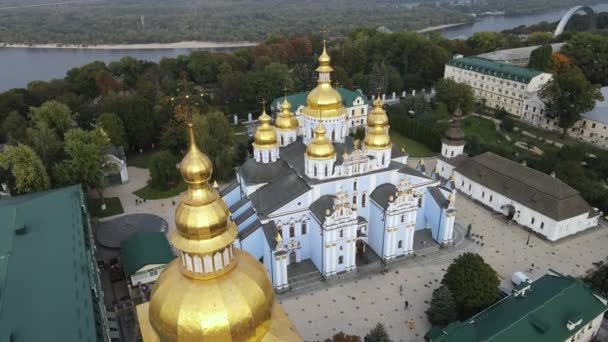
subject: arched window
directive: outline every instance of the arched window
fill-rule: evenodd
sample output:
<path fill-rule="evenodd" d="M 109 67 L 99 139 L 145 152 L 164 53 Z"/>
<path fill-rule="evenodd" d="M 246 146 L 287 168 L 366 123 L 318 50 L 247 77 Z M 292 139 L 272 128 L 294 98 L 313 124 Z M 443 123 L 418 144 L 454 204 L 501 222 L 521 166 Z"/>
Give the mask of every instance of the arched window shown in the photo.
<path fill-rule="evenodd" d="M 399 239 L 397 248 L 401 249 L 402 247 L 402 242 L 404 241 L 400 240 Z"/>
<path fill-rule="evenodd" d="M 339 256 L 338 261 L 339 264 L 343 264 L 343 256 Z"/>
<path fill-rule="evenodd" d="M 357 182 L 356 179 L 353 183 L 353 191 L 357 191 Z"/>
<path fill-rule="evenodd" d="M 295 236 L 295 229 L 293 224 L 290 224 L 289 230 L 289 234 L 290 238 L 296 237 Z"/>
<path fill-rule="evenodd" d="M 382 158 L 382 165 L 386 164 L 385 163 L 385 156 L 383 153 Z"/>
<path fill-rule="evenodd" d="M 343 236 L 343 229 L 340 229 L 339 236 L 341 239 Z"/>
<path fill-rule="evenodd" d="M 314 132 L 312 128 L 310 130 L 310 138 L 313 138 L 314 136 Z"/>
<path fill-rule="evenodd" d="M 353 205 L 356 205 L 357 203 L 357 195 L 355 195 L 357 194 L 353 195 L 352 202 Z"/>
<path fill-rule="evenodd" d="M 313 169 L 313 173 L 316 178 L 317 175 L 317 169 L 316 164 Z"/>
<path fill-rule="evenodd" d="M 328 176 L 328 167 L 326 164 L 325 169 L 325 176 Z"/>
<path fill-rule="evenodd" d="M 361 206 L 364 207 L 366 206 L 366 195 L 364 192 L 362 195 L 362 199 Z"/>
<path fill-rule="evenodd" d="M 202 261 L 200 257 L 201 256 L 195 255 L 194 258 L 194 272 L 198 273 L 202 273 Z"/>
<path fill-rule="evenodd" d="M 263 157 L 262 153 L 263 152 L 259 151 L 259 160 L 262 161 Z"/>
<path fill-rule="evenodd" d="M 335 130 L 332 130 L 331 140 L 334 141 L 335 141 Z"/>
<path fill-rule="evenodd" d="M 307 232 L 307 225 L 306 221 L 303 221 L 301 224 L 301 235 L 305 235 Z"/>
<path fill-rule="evenodd" d="M 281 142 L 281 145 L 284 145 L 284 137 L 282 134 L 280 137 L 281 141 L 280 139 Z"/>

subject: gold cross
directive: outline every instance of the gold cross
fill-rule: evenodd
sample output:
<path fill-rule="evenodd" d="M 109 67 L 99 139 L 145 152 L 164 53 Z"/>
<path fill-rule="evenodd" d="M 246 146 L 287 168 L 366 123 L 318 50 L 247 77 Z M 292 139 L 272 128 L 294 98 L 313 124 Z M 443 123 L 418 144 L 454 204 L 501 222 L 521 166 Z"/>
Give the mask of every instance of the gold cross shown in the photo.
<path fill-rule="evenodd" d="M 288 89 L 285 85 L 282 90 L 284 91 L 284 95 L 286 99 L 287 94 L 286 96 L 287 92 Z"/>
<path fill-rule="evenodd" d="M 199 112 L 193 105 L 193 103 L 196 103 L 197 98 L 202 98 L 206 95 L 204 92 L 199 94 L 199 96 L 195 95 L 188 94 L 172 97 L 171 96 L 170 100 L 175 106 L 175 116 L 178 121 L 184 123 L 188 125 L 192 125 L 193 116 Z"/>
<path fill-rule="evenodd" d="M 263 110 L 265 111 L 265 105 L 266 101 L 265 98 L 260 102 L 263 106 Z"/>
<path fill-rule="evenodd" d="M 323 25 L 323 27 L 321 31 L 321 33 L 323 37 L 323 41 L 325 42 L 327 38 L 327 33 L 328 35 L 329 31 L 326 26 L 327 25 Z"/>
<path fill-rule="evenodd" d="M 340 81 L 338 80 L 336 80 L 335 83 L 336 88 L 338 88 L 340 85 Z"/>

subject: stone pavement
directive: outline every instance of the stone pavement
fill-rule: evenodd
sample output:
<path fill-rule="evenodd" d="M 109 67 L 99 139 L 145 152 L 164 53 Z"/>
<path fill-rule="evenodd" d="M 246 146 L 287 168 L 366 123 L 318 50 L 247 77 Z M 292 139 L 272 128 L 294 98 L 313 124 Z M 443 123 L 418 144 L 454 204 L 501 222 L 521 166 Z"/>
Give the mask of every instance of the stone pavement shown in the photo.
<path fill-rule="evenodd" d="M 608 230 L 604 227 L 592 230 L 557 243 L 551 243 L 531 234 L 530 244 L 526 245 L 529 233 L 517 225 L 508 226 L 502 219 L 493 217 L 491 212 L 460 194 L 457 198 L 457 219 L 462 228 L 473 223 L 472 234 L 476 234 L 472 241 L 468 240 L 454 249 L 432 251 L 425 257 L 418 257 L 389 265 L 389 272 L 383 275 L 378 273 L 370 274 L 355 280 L 340 282 L 328 282 L 324 288 L 294 296 L 282 295 L 278 298 L 300 332 L 307 341 L 322 340 L 340 331 L 362 337 L 378 322 L 384 323 L 393 341 L 423 341 L 423 336 L 430 328 L 425 315 L 432 292 L 438 287 L 446 269 L 455 257 L 466 251 L 479 253 L 498 273 L 502 280 L 500 285 L 511 289 L 510 275 L 516 271 L 523 271 L 531 275 L 532 279 L 540 277 L 550 268 L 568 275 L 580 276 L 593 267 L 592 263 L 607 258 Z M 415 327 L 411 332 L 406 323 L 410 319 L 414 319 Z M 403 309 L 406 299 L 410 305 L 410 310 Z M 403 296 L 399 293 L 403 285 Z"/>

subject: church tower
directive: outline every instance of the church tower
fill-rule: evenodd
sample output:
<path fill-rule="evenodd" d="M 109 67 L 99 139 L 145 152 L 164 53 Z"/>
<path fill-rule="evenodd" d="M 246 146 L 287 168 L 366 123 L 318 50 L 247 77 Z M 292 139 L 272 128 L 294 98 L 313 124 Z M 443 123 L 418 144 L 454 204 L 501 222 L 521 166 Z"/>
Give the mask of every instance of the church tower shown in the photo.
<path fill-rule="evenodd" d="M 365 150 L 368 155 L 374 157 L 375 162 L 377 167 L 386 167 L 390 164 L 391 158 L 392 142 L 389 133 L 389 120 L 383 108 L 383 103 L 379 97 L 373 102 L 374 108 L 368 116 L 367 125 L 367 130 L 363 145 Z"/>
<path fill-rule="evenodd" d="M 319 123 L 323 123 L 326 131 L 327 137 L 331 142 L 343 142 L 347 134 L 346 119 L 346 110 L 343 105 L 342 97 L 338 91 L 332 87 L 330 74 L 334 70 L 330 65 L 331 58 L 327 53 L 324 41 L 323 51 L 318 60 L 320 66 L 315 70 L 319 73 L 317 85 L 308 95 L 306 101 L 306 106 L 301 110 L 304 115 L 303 142 L 308 145 L 315 137 L 315 128 Z M 323 116 L 318 116 L 321 110 Z"/>
<path fill-rule="evenodd" d="M 452 160 L 464 154 L 465 140 L 465 134 L 460 125 L 462 113 L 459 107 L 454 113 L 454 118 L 451 123 L 451 125 L 446 131 L 442 139 L 441 154 L 437 160 L 437 170 L 442 178 L 447 179 L 452 177 L 454 168 Z"/>
<path fill-rule="evenodd" d="M 277 161 L 279 158 L 279 145 L 277 139 L 277 134 L 274 127 L 270 125 L 271 117 L 266 112 L 264 107 L 262 115 L 259 118 L 260 125 L 255 132 L 253 146 L 254 159 L 259 163 L 271 163 Z"/>
<path fill-rule="evenodd" d="M 276 300 L 273 288 L 264 266 L 249 254 L 233 247 L 237 232 L 237 227 L 230 217 L 230 212 L 216 189 L 212 188 L 209 183 L 212 173 L 212 164 L 208 157 L 198 149 L 195 141 L 192 124 L 188 124 L 190 139 L 189 149 L 180 166 L 180 172 L 189 187 L 176 210 L 175 219 L 176 229 L 172 232 L 170 240 L 178 255 L 160 275 L 154 287 L 149 304 L 149 310 L 144 311 L 149 315 L 149 325 L 140 317 L 140 326 L 145 342 L 158 341 L 303 341 Z"/>
<path fill-rule="evenodd" d="M 336 161 L 336 153 L 333 144 L 326 138 L 326 130 L 323 123 L 319 123 L 314 131 L 315 137 L 308 145 L 305 154 L 305 172 L 308 177 L 321 179 L 332 177 L 334 165 Z"/>
<path fill-rule="evenodd" d="M 285 96 L 283 103 L 281 105 L 281 111 L 278 115 L 275 121 L 275 126 L 278 134 L 280 147 L 285 146 L 295 141 L 297 137 L 298 122 L 293 112 L 291 112 L 291 105 Z"/>

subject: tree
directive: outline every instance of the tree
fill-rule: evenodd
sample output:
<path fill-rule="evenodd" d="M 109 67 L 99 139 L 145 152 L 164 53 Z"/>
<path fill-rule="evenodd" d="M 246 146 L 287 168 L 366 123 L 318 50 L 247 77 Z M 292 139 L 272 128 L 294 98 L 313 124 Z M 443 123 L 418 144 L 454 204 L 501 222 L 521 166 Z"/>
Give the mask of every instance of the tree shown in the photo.
<path fill-rule="evenodd" d="M 348 335 L 342 332 L 338 332 L 340 333 L 335 334 L 331 339 L 329 338 L 324 341 L 326 342 L 361 342 L 361 338 L 358 336 L 352 335 Z"/>
<path fill-rule="evenodd" d="M 456 304 L 451 292 L 447 287 L 443 285 L 438 288 L 433 292 L 429 308 L 426 312 L 428 318 L 432 325 L 436 325 L 445 326 L 452 322 L 457 320 Z"/>
<path fill-rule="evenodd" d="M 449 113 L 452 113 L 459 107 L 462 111 L 464 115 L 470 114 L 473 110 L 475 105 L 475 102 L 472 88 L 466 84 L 458 83 L 450 79 L 442 79 L 437 82 L 435 87 L 436 91 L 436 100 L 445 103 L 447 106 Z"/>
<path fill-rule="evenodd" d="M 504 131 L 508 132 L 512 132 L 515 126 L 515 124 L 512 118 L 510 117 L 506 117 L 504 118 L 503 118 L 500 124 L 500 126 Z"/>
<path fill-rule="evenodd" d="M 59 137 L 63 137 L 66 131 L 73 126 L 73 117 L 70 108 L 66 105 L 54 100 L 43 103 L 40 107 L 35 108 L 31 108 L 31 119 L 37 124 L 42 123 L 46 124 L 49 128 L 53 129 Z"/>
<path fill-rule="evenodd" d="M 527 38 L 528 45 L 537 45 L 550 44 L 553 39 L 553 35 L 549 32 L 534 32 L 530 34 L 529 34 Z"/>
<path fill-rule="evenodd" d="M 203 115 L 196 115 L 193 121 L 196 139 L 200 149 L 209 156 L 213 163 L 214 167 L 214 177 L 218 179 L 223 180 L 231 178 L 234 174 L 233 168 L 237 159 L 238 151 L 233 129 L 224 114 L 218 111 L 213 111 Z"/>
<path fill-rule="evenodd" d="M 99 130 L 86 131 L 79 128 L 66 131 L 64 149 L 68 158 L 60 163 L 55 165 L 53 172 L 55 177 L 60 184 L 67 185 L 80 183 L 85 189 L 88 188 L 96 190 L 103 202 L 103 191 L 105 187 L 105 172 L 110 171 L 111 164 L 106 163 L 105 149 L 109 146 L 109 139 Z"/>
<path fill-rule="evenodd" d="M 150 186 L 159 189 L 164 190 L 174 186 L 179 180 L 180 174 L 176 166 L 178 162 L 178 158 L 172 153 L 166 150 L 162 150 L 154 153 L 150 159 L 150 175 L 151 177 Z"/>
<path fill-rule="evenodd" d="M 3 153 L 0 153 L 0 169 L 5 169 L 10 175 L 8 186 L 14 194 L 22 194 L 47 190 L 50 186 L 49 178 L 44 165 L 33 149 L 26 145 L 22 144 L 15 146 L 7 145 Z"/>
<path fill-rule="evenodd" d="M 13 143 L 22 142 L 25 135 L 26 130 L 25 129 L 27 125 L 26 120 L 17 111 L 13 111 L 9 113 L 0 126 L 0 135 L 5 141 L 9 143 Z"/>
<path fill-rule="evenodd" d="M 382 323 L 378 323 L 365 337 L 365 342 L 392 342 L 392 341 L 389 337 L 383 324 Z"/>
<path fill-rule="evenodd" d="M 38 122 L 35 127 L 27 129 L 27 135 L 28 145 L 32 147 L 43 162 L 46 168 L 50 170 L 52 165 L 60 159 L 63 147 L 63 143 L 56 133 L 44 122 Z"/>
<path fill-rule="evenodd" d="M 120 117 L 116 114 L 112 113 L 104 113 L 99 116 L 97 120 L 98 126 L 104 131 L 108 138 L 111 144 L 115 146 L 127 146 L 126 135 L 124 126 L 123 122 Z"/>
<path fill-rule="evenodd" d="M 176 120 L 169 120 L 163 128 L 160 139 L 160 144 L 163 149 L 169 150 L 175 153 L 181 153 L 188 146 L 187 133 L 186 129 L 183 123 L 181 123 Z"/>
<path fill-rule="evenodd" d="M 533 50 L 530 55 L 529 63 L 528 67 L 547 72 L 551 69 L 551 63 L 552 49 L 551 45 L 547 44 L 539 47 Z"/>
<path fill-rule="evenodd" d="M 603 100 L 603 96 L 599 90 L 599 85 L 592 85 L 578 68 L 573 66 L 565 71 L 557 74 L 542 88 L 541 95 L 546 106 L 546 112 L 550 115 L 557 117 L 559 127 L 562 128 L 562 136 L 565 137 L 568 129 L 574 125 L 580 119 L 581 114 L 592 110 L 595 106 L 596 101 Z"/>
<path fill-rule="evenodd" d="M 496 301 L 499 282 L 496 272 L 478 254 L 470 253 L 464 253 L 455 259 L 449 267 L 441 283 L 446 286 L 452 294 L 456 304 L 459 319 L 463 320 L 481 311 Z"/>
<path fill-rule="evenodd" d="M 570 58 L 575 65 L 579 67 L 590 82 L 594 83 L 599 83 L 604 85 L 608 84 L 608 37 L 601 35 L 585 32 L 574 34 L 570 40 L 562 47 L 561 52 Z"/>

